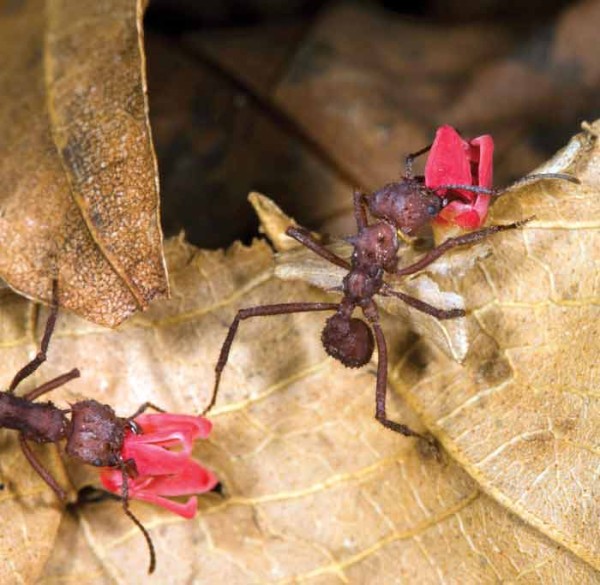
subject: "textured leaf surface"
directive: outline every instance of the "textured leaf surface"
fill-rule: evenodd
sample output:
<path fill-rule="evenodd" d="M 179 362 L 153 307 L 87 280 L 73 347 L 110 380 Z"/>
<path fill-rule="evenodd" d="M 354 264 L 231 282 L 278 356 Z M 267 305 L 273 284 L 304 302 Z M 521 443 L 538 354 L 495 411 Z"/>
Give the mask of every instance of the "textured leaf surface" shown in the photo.
<path fill-rule="evenodd" d="M 166 295 L 167 287 L 161 248 L 162 240 L 158 219 L 158 189 L 155 163 L 147 117 L 143 53 L 141 43 L 141 2 L 118 0 L 103 2 L 64 0 L 28 0 L 21 3 L 8 2 L 0 3 L 0 179 L 3 188 L 0 194 L 0 275 L 15 289 L 32 298 L 49 300 L 52 279 L 58 275 L 61 291 L 61 304 L 96 322 L 114 326 L 138 308 L 145 308 L 151 299 Z"/>

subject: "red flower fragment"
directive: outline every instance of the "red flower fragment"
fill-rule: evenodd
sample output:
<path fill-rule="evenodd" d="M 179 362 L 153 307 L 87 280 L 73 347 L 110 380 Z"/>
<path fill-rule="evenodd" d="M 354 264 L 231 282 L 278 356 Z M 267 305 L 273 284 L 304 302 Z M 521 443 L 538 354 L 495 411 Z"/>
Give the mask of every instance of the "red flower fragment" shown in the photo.
<path fill-rule="evenodd" d="M 464 140 L 455 129 L 448 125 L 438 127 L 425 167 L 425 183 L 427 187 L 433 188 L 445 185 L 456 184 L 492 188 L 493 167 L 492 163 L 494 144 L 491 136 L 485 135 L 469 140 Z M 452 199 L 434 220 L 441 224 L 452 223 L 464 229 L 474 229 L 480 227 L 485 221 L 487 214 L 491 196 L 458 189 L 453 190 L 441 189 L 436 192 L 440 197 Z"/>
<path fill-rule="evenodd" d="M 121 452 L 124 461 L 134 460 L 137 476 L 128 478 L 128 498 L 141 500 L 161 506 L 174 513 L 189 519 L 195 516 L 197 509 L 197 499 L 195 495 L 209 491 L 214 488 L 218 481 L 214 474 L 190 457 L 194 440 L 208 437 L 213 425 L 208 419 L 198 416 L 170 414 L 145 414 L 136 417 L 135 421 L 142 431 L 139 435 L 127 429 Z M 121 494 L 123 475 L 120 469 L 106 468 L 101 471 L 100 479 L 103 485 L 109 491 Z M 184 504 L 168 498 L 176 496 L 190 496 Z"/>

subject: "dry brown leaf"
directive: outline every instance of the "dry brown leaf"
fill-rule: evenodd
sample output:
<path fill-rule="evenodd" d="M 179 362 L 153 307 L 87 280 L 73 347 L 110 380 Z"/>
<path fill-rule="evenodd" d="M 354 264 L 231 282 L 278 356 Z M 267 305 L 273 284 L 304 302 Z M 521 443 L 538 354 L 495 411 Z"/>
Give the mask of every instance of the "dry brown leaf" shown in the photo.
<path fill-rule="evenodd" d="M 504 54 L 511 43 L 511 36 L 499 26 L 431 24 L 403 18 L 391 12 L 352 2 L 335 2 L 323 9 L 273 85 L 262 90 L 299 125 L 344 169 L 354 178 L 355 185 L 373 189 L 399 175 L 403 155 L 429 143 L 436 120 L 453 123 L 444 113 L 455 99 L 465 81 L 485 62 Z M 189 41 L 244 80 L 253 74 L 237 48 L 237 36 L 199 35 Z"/>
<path fill-rule="evenodd" d="M 153 299 L 166 296 L 167 287 L 158 214 L 158 184 L 147 114 L 143 52 L 141 34 L 142 2 L 111 0 L 99 3 L 89 0 L 28 0 L 21 3 L 3 3 L 0 8 L 0 178 L 3 188 L 0 197 L 0 275 L 16 290 L 35 299 L 49 300 L 52 279 L 59 274 L 61 304 L 98 323 L 114 326 Z"/>

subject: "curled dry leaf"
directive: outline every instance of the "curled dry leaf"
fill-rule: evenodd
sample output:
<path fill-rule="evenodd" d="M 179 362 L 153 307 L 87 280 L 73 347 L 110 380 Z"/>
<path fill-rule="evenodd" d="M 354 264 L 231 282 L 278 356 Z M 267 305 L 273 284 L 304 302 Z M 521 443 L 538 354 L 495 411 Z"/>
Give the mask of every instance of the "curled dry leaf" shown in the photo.
<path fill-rule="evenodd" d="M 213 417 L 214 433 L 194 455 L 215 471 L 225 486 L 225 498 L 214 494 L 201 498 L 202 514 L 191 523 L 135 501 L 131 506 L 150 530 L 158 550 L 157 582 L 295 583 L 434 582 L 506 581 L 595 583 L 598 575 L 594 552 L 598 497 L 594 499 L 598 416 L 591 387 L 597 384 L 593 314 L 586 316 L 598 285 L 584 248 L 596 245 L 593 140 L 580 135 L 572 169 L 585 182 L 581 188 L 540 188 L 508 195 L 495 212 L 497 220 L 512 220 L 535 209 L 539 220 L 523 232 L 498 234 L 489 257 L 478 260 L 455 285 L 474 310 L 468 324 L 480 330 L 462 367 L 424 340 L 417 342 L 405 321 L 391 316 L 384 321 L 394 373 L 392 384 L 408 401 L 391 392 L 389 414 L 421 431 L 425 428 L 408 404 L 414 404 L 426 423 L 449 449 L 438 457 L 420 443 L 384 430 L 374 419 L 374 373 L 371 367 L 350 371 L 325 356 L 319 341 L 324 315 L 295 315 L 251 320 L 241 324 Z M 85 375 L 55 394 L 58 402 L 86 396 L 115 404 L 124 415 L 148 399 L 172 411 L 197 412 L 208 399 L 217 353 L 237 309 L 263 303 L 325 300 L 329 295 L 303 283 L 276 279 L 272 253 L 265 243 L 233 247 L 227 252 L 201 252 L 177 239 L 166 247 L 174 298 L 128 321 L 118 332 L 108 332 L 66 314 L 61 317 L 44 378 L 78 365 Z M 140 534 L 121 513 L 118 503 L 106 502 L 82 509 L 78 525 L 67 517 L 40 584 L 73 579 L 86 583 L 146 583 L 147 551 Z M 2 363 L 24 361 L 25 335 L 18 327 L 6 332 Z M 569 268 L 544 273 L 546 288 L 526 284 L 531 272 L 556 262 Z M 76 487 L 97 482 L 92 470 L 71 465 L 68 471 Z M 533 302 L 546 319 L 546 333 L 527 311 Z M 575 356 L 561 344 L 574 343 L 575 330 L 583 349 Z M 9 524 L 6 537 L 22 543 L 22 532 Z M 521 480 L 521 498 L 509 498 Z M 545 463 L 538 480 L 524 484 Z M 525 357 L 540 359 L 521 370 Z M 547 296 L 570 289 L 569 297 Z M 555 358 L 564 369 L 552 370 Z M 535 514 L 549 514 L 536 523 Z"/>
<path fill-rule="evenodd" d="M 0 196 L 0 275 L 16 290 L 34 299 L 49 300 L 52 278 L 59 276 L 62 304 L 89 319 L 105 325 L 116 325 L 138 308 L 145 308 L 153 298 L 167 295 L 167 287 L 158 214 L 158 191 L 156 167 L 147 116 L 143 51 L 141 37 L 142 3 L 122 0 L 103 2 L 68 0 L 60 2 L 28 0 L 20 3 L 3 3 L 0 9 L 0 179 L 3 187 Z"/>

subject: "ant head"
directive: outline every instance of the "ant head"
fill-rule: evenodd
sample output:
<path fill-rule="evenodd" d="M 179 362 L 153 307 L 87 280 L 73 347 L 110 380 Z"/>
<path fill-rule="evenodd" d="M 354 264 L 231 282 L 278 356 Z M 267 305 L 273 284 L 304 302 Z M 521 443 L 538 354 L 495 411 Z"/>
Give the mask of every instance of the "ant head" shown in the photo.
<path fill-rule="evenodd" d="M 94 400 L 86 400 L 72 404 L 71 411 L 72 415 L 71 426 L 67 439 L 66 452 L 71 456 L 75 457 L 88 464 L 95 466 L 103 466 L 110 467 L 119 465 L 121 458 L 120 454 L 128 421 L 117 416 L 110 406 L 101 404 Z"/>
<path fill-rule="evenodd" d="M 352 368 L 358 368 L 368 363 L 372 356 L 374 349 L 374 338 L 370 328 L 363 320 L 352 318 L 337 313 L 328 319 L 322 333 L 321 339 L 326 352 L 346 366 Z"/>
<path fill-rule="evenodd" d="M 429 224 L 439 213 L 443 206 L 443 201 L 436 193 L 428 189 L 420 179 L 403 179 L 402 181 L 388 184 L 367 198 L 369 210 L 374 217 L 384 219 L 393 225 L 397 229 L 408 235 L 413 235 Z"/>

